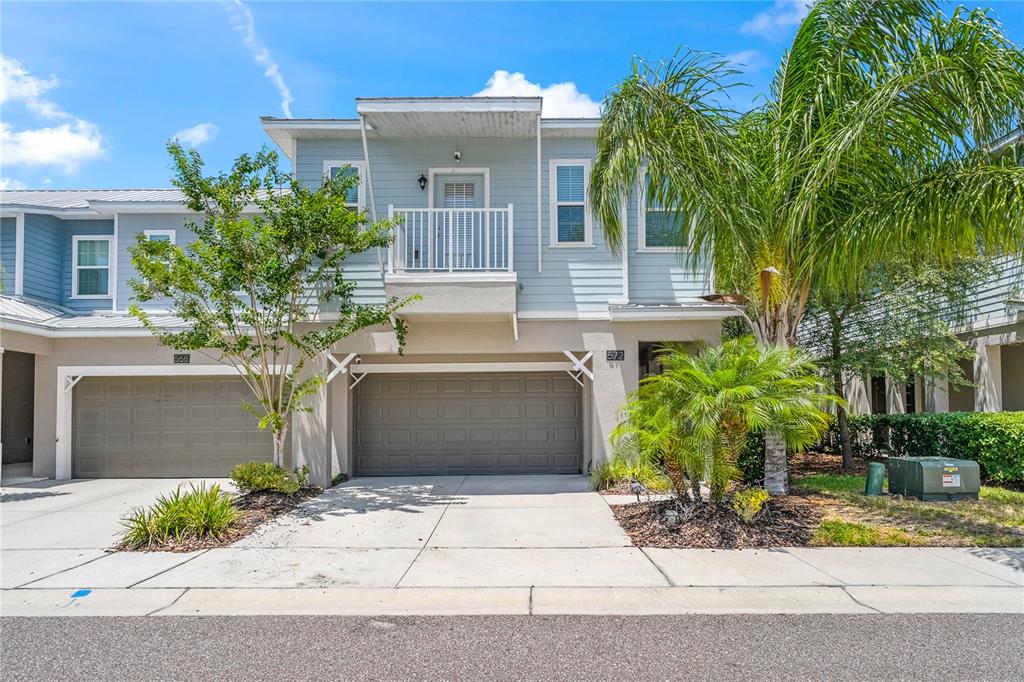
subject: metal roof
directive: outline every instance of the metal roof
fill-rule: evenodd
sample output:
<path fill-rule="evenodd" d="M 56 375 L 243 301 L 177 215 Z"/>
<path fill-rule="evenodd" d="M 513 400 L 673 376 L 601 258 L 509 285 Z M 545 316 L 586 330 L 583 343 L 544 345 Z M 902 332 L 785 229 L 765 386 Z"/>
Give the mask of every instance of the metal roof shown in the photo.
<path fill-rule="evenodd" d="M 71 336 L 99 336 L 151 335 L 139 320 L 127 313 L 103 312 L 84 314 L 57 306 L 0 295 L 0 330 L 18 331 L 50 337 Z M 187 327 L 180 318 L 167 314 L 154 313 L 149 316 L 158 325 L 165 328 Z"/>
<path fill-rule="evenodd" d="M 87 211 L 94 208 L 94 204 L 129 203 L 137 204 L 158 203 L 184 203 L 184 194 L 179 189 L 61 189 L 59 190 L 0 190 L 0 208 L 7 209 L 24 208 L 48 209 L 61 211 L 78 210 Z"/>

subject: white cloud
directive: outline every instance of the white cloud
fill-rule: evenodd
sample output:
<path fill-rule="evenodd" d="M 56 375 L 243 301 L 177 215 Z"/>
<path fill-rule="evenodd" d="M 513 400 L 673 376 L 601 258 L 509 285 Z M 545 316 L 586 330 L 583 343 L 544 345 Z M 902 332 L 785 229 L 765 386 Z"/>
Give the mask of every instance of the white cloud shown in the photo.
<path fill-rule="evenodd" d="M 601 112 L 600 104 L 593 101 L 589 95 L 580 92 L 572 81 L 554 84 L 544 87 L 537 83 L 528 81 L 522 72 L 511 73 L 505 70 L 496 70 L 488 81 L 484 89 L 474 94 L 474 96 L 526 96 L 543 98 L 543 115 L 547 118 L 588 118 L 599 117 Z"/>
<path fill-rule="evenodd" d="M 103 138 L 96 124 L 72 115 L 44 95 L 59 86 L 57 77 L 39 78 L 34 76 L 17 60 L 0 54 L 0 104 L 19 103 L 36 116 L 54 122 L 54 125 L 16 130 L 10 123 L 0 122 L 0 162 L 5 166 L 54 166 L 69 174 L 75 172 L 81 163 L 101 157 L 105 152 Z"/>
<path fill-rule="evenodd" d="M 281 100 L 280 105 L 285 117 L 291 118 L 290 104 L 294 101 L 292 94 L 281 73 L 278 65 L 268 49 L 259 38 L 256 33 L 253 15 L 249 7 L 239 0 L 231 0 L 227 5 L 234 28 L 243 34 L 243 43 L 252 55 L 255 62 L 265 68 L 264 74 L 271 82 L 277 90 Z"/>
<path fill-rule="evenodd" d="M 17 190 L 26 189 L 27 185 L 19 180 L 8 177 L 0 177 L 0 190 Z"/>
<path fill-rule="evenodd" d="M 219 130 L 215 124 L 208 123 L 200 123 L 191 127 L 178 131 L 173 137 L 183 144 L 192 147 L 196 147 L 214 138 Z"/>
<path fill-rule="evenodd" d="M 68 174 L 74 173 L 82 162 L 98 159 L 104 155 L 103 139 L 96 125 L 77 118 L 73 123 L 65 123 L 54 126 L 16 131 L 7 123 L 0 122 L 0 148 L 3 165 L 56 166 Z"/>
<path fill-rule="evenodd" d="M 753 34 L 772 39 L 780 37 L 788 29 L 799 24 L 808 14 L 810 7 L 810 0 L 775 0 L 773 6 L 769 9 L 756 15 L 741 26 L 740 33 L 745 34 Z"/>
<path fill-rule="evenodd" d="M 749 49 L 732 54 L 726 55 L 725 59 L 734 67 L 745 67 L 746 70 L 751 71 L 757 70 L 764 65 L 764 56 L 757 50 Z"/>

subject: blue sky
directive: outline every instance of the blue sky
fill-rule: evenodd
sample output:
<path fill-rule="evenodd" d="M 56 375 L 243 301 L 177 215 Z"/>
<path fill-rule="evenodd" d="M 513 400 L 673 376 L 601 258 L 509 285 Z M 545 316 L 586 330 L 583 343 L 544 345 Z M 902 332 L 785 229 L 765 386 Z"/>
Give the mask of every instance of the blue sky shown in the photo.
<path fill-rule="evenodd" d="M 656 59 L 670 56 L 679 45 L 721 53 L 748 65 L 743 79 L 752 86 L 735 93 L 734 106 L 746 109 L 764 90 L 801 17 L 800 1 L 635 3 L 275 3 L 230 1 L 195 3 L 69 3 L 3 2 L 0 6 L 0 51 L 3 55 L 3 83 L 0 92 L 0 186 L 39 188 L 168 187 L 167 139 L 174 136 L 198 146 L 211 169 L 225 169 L 236 155 L 270 142 L 259 126 L 259 116 L 352 117 L 355 97 L 496 94 L 544 94 L 546 115 L 593 113 L 608 89 L 628 72 L 633 55 Z M 1024 3 L 989 1 L 1014 40 L 1024 43 Z"/>

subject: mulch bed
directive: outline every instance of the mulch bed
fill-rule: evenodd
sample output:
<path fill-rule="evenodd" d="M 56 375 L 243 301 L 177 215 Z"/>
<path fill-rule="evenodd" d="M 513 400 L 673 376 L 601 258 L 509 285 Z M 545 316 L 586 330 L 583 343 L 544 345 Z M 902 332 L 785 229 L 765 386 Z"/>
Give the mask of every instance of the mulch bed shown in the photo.
<path fill-rule="evenodd" d="M 866 474 L 869 460 L 858 457 L 853 457 L 853 468 L 849 470 L 843 469 L 842 454 L 810 452 L 805 452 L 789 455 L 790 477 L 795 477 L 807 475 L 819 475 Z"/>
<path fill-rule="evenodd" d="M 613 513 L 635 546 L 663 548 L 715 548 L 728 549 L 808 545 L 825 511 L 827 499 L 816 495 L 794 494 L 783 498 L 773 498 L 767 502 L 765 510 L 749 525 L 740 521 L 731 508 L 724 506 L 684 504 L 681 508 L 681 523 L 675 528 L 667 527 L 664 518 L 665 510 L 676 508 L 675 500 L 612 506 Z"/>
<path fill-rule="evenodd" d="M 300 489 L 297 493 L 290 495 L 272 492 L 260 492 L 236 497 L 236 504 L 240 512 L 239 519 L 231 530 L 219 539 L 209 538 L 183 538 L 179 541 L 174 541 L 151 545 L 133 550 L 115 548 L 115 551 L 148 551 L 187 552 L 228 546 L 252 533 L 263 524 L 294 509 L 306 500 L 315 497 L 323 492 L 320 488 L 311 487 Z"/>

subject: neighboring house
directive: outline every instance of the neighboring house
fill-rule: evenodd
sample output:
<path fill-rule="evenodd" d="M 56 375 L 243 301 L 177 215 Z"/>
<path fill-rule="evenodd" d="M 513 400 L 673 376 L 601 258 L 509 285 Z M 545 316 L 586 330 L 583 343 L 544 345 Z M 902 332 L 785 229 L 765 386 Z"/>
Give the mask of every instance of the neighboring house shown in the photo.
<path fill-rule="evenodd" d="M 393 249 L 354 256 L 345 264 L 346 276 L 359 282 L 355 299 L 366 303 L 419 292 L 424 298 L 402 312 L 410 328 L 404 355 L 399 356 L 393 332 L 375 329 L 347 339 L 318 362 L 331 381 L 294 420 L 291 461 L 308 464 L 321 485 L 338 471 L 358 475 L 581 472 L 610 456 L 609 436 L 626 393 L 634 389 L 656 343 L 715 341 L 729 309 L 699 299 L 712 291 L 710 259 L 694 269 L 670 242 L 666 213 L 637 195 L 622 207 L 629 239 L 621 255 L 611 252 L 586 201 L 598 119 L 543 119 L 540 98 L 357 99 L 357 119 L 263 119 L 264 128 L 305 184 L 316 185 L 327 173 L 356 172 L 361 180 L 351 203 L 378 219 L 391 215 L 402 220 Z M 227 368 L 195 352 L 182 356 L 157 344 L 127 312 L 133 273 L 127 248 L 138 236 L 188 243 L 182 196 L 175 190 L 4 191 L 2 195 L 0 341 L 4 349 L 4 462 L 30 459 L 37 477 L 224 476 L 237 461 L 270 458 L 270 438 L 240 406 L 244 384 Z M 20 404 L 22 415 L 8 429 L 8 405 Z"/>
<path fill-rule="evenodd" d="M 1017 256 L 1007 255 L 996 260 L 997 273 L 974 291 L 972 313 L 966 323 L 954 329 L 957 335 L 971 347 L 974 353 L 971 359 L 961 361 L 961 370 L 973 385 L 956 388 L 944 380 L 917 379 L 904 383 L 885 376 L 857 377 L 848 382 L 845 396 L 855 414 L 923 412 L 980 411 L 988 412 L 1024 410 L 1024 260 Z"/>

